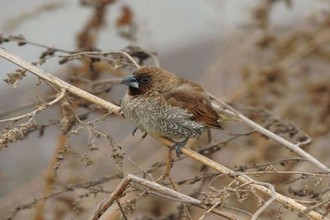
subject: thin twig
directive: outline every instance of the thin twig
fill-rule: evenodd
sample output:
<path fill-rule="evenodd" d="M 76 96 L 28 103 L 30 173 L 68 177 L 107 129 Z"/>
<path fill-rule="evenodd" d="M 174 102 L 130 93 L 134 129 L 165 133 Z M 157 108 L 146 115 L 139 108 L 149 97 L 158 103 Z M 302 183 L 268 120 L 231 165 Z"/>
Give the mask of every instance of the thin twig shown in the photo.
<path fill-rule="evenodd" d="M 87 51 L 83 52 L 73 53 L 69 55 L 63 55 L 60 57 L 69 57 L 85 55 L 101 55 L 116 54 L 120 54 L 124 55 L 138 68 L 140 68 L 139 64 L 126 52 L 122 51 L 117 51 L 103 52 Z"/>
<path fill-rule="evenodd" d="M 250 167 L 244 167 L 244 170 L 251 169 L 255 169 L 263 167 L 267 167 L 275 164 L 282 164 L 293 161 L 298 161 L 296 162 L 303 161 L 308 161 L 307 159 L 299 157 L 300 158 L 295 158 L 281 159 L 273 161 L 272 161 L 265 163 L 251 165 Z"/>
<path fill-rule="evenodd" d="M 56 85 L 63 89 L 65 89 L 73 94 L 85 99 L 93 103 L 103 107 L 121 116 L 120 107 L 101 99 L 67 83 L 42 70 L 26 61 L 23 60 L 15 55 L 11 54 L 0 48 L 0 56 L 26 69 L 44 80 Z M 237 173 L 187 148 L 183 148 L 182 152 L 191 158 L 196 160 L 224 174 L 227 174 L 235 176 Z M 284 205 L 289 207 L 314 219 L 325 219 L 325 217 L 315 211 L 311 211 L 307 213 L 303 213 L 307 208 L 290 198 L 276 192 L 276 200 Z M 240 118 L 260 132 L 285 145 L 285 146 L 289 145 L 293 149 L 297 148 L 296 146 L 262 127 L 239 113 L 237 114 Z M 109 205 L 109 199 L 112 203 L 121 197 L 129 183 L 129 179 L 124 179 L 121 185 L 117 187 L 106 202 Z M 271 197 L 272 193 L 271 190 L 264 186 L 257 184 L 252 184 L 253 188 Z M 313 164 L 329 173 L 329 169 L 305 152 L 299 148 L 304 154 L 302 154 L 313 160 Z M 242 176 L 237 176 L 238 180 L 244 183 L 248 182 L 248 180 Z M 100 203 L 100 210 L 104 212 L 107 208 Z M 168 143 L 164 143 L 168 146 L 172 146 Z M 235 110 L 228 106 L 231 111 Z"/>
<path fill-rule="evenodd" d="M 210 159 L 205 157 L 190 149 L 184 148 L 181 149 L 182 153 L 208 166 L 213 169 L 225 174 L 233 176 L 236 176 L 238 180 L 244 183 L 250 182 L 244 177 L 239 175 L 237 177 L 237 173 L 233 171 L 228 168 L 221 165 Z M 276 201 L 277 201 L 284 205 L 289 207 L 299 212 L 299 213 L 303 213 L 307 216 L 313 219 L 322 220 L 326 219 L 325 218 L 325 217 L 318 213 L 314 211 L 311 211 L 307 213 L 303 212 L 308 208 L 298 203 L 294 200 L 281 194 L 277 193 L 275 193 L 276 197 Z M 251 186 L 255 189 L 269 196 L 272 196 L 272 191 L 266 187 L 259 184 L 251 184 Z"/>
<path fill-rule="evenodd" d="M 128 218 L 127 218 L 123 209 L 119 201 L 117 201 L 117 204 L 120 209 L 121 212 L 124 219 L 124 220 L 128 220 Z"/>
<path fill-rule="evenodd" d="M 270 174 L 278 174 L 297 175 L 304 175 L 315 176 L 319 177 L 330 178 L 330 174 L 324 173 L 315 173 L 300 171 L 271 171 L 268 170 L 264 171 L 255 171 L 250 172 L 248 171 L 244 173 L 248 175 L 253 175 Z"/>
<path fill-rule="evenodd" d="M 325 204 L 329 203 L 330 206 L 330 199 L 328 198 L 325 200 L 317 203 L 312 206 L 308 207 L 305 211 L 305 213 L 309 212 L 309 211 L 317 208 Z"/>
<path fill-rule="evenodd" d="M 93 81 L 86 79 L 78 78 L 76 79 L 78 80 L 83 80 L 84 83 L 89 83 L 91 88 L 92 87 L 93 87 L 101 85 L 112 85 L 119 84 L 119 83 L 121 80 L 121 78 L 115 78 L 105 79 L 101 80 Z M 35 102 L 30 102 L 32 103 L 28 103 L 21 105 L 23 106 L 14 107 L 16 108 L 6 110 L 2 112 L 0 112 L 0 118 L 4 117 L 5 116 L 25 109 L 30 108 L 37 105 L 39 103 Z M 48 101 L 55 98 L 57 94 L 53 94 L 46 97 L 44 97 L 45 101 Z M 93 89 L 88 88 L 86 90 L 94 94 L 97 94 L 101 92 L 95 92 L 91 90 Z M 70 79 L 75 79 L 77 78 L 71 77 Z"/>
<path fill-rule="evenodd" d="M 126 177 L 132 180 L 134 182 L 142 185 L 155 192 L 157 192 L 157 195 L 161 196 L 165 196 L 167 198 L 171 197 L 172 199 L 190 204 L 198 205 L 202 205 L 202 202 L 198 200 L 184 194 L 178 192 L 171 189 L 158 184 L 158 183 L 146 180 L 136 176 L 130 174 Z"/>
<path fill-rule="evenodd" d="M 1 48 L 0 49 L 0 57 L 2 57 L 7 60 L 27 70 L 41 78 L 66 90 L 77 96 L 85 99 L 93 103 L 103 107 L 114 113 L 118 115 L 121 115 L 120 107 L 117 106 L 100 98 L 89 93 L 83 90 L 71 85 L 68 83 L 50 74 L 26 61 L 15 55 L 8 52 Z"/>
<path fill-rule="evenodd" d="M 252 217 L 252 213 L 251 213 L 247 211 L 236 207 L 232 207 L 225 204 L 222 206 L 226 209 L 234 211 L 239 212 L 246 215 L 250 217 Z"/>
<path fill-rule="evenodd" d="M 325 172 L 330 172 L 330 169 L 324 165 L 314 157 L 299 147 L 299 145 L 295 144 L 292 143 L 283 138 L 268 130 L 251 120 L 238 111 L 233 108 L 224 102 L 220 100 L 213 96 L 213 95 L 209 94 L 212 99 L 216 101 L 220 104 L 224 106 L 229 110 L 236 114 L 240 119 L 253 128 L 269 138 L 270 138 L 281 144 L 285 146 L 296 153 L 300 156 L 307 159 L 309 161 L 315 166 L 319 168 L 321 170 Z"/>
<path fill-rule="evenodd" d="M 31 102 L 33 103 L 28 103 L 21 106 L 19 106 L 13 109 L 6 110 L 0 113 L 0 118 L 5 117 L 3 116 L 9 115 L 22 110 L 36 106 L 38 104 L 35 102 Z M 52 96 L 47 97 L 46 99 L 47 101 L 53 99 L 51 98 L 57 97 L 52 95 Z"/>
<path fill-rule="evenodd" d="M 203 214 L 198 220 L 203 220 L 206 216 L 208 214 L 214 209 L 222 202 L 220 200 L 218 201 L 211 207 L 205 212 Z"/>
<path fill-rule="evenodd" d="M 153 65 L 157 67 L 160 67 L 160 63 L 158 57 L 159 56 L 157 56 L 153 53 L 152 52 L 144 51 L 144 52 L 150 56 L 153 60 Z"/>
<path fill-rule="evenodd" d="M 125 195 L 125 191 L 131 182 L 133 182 L 148 188 L 148 193 L 152 193 L 159 196 L 169 199 L 193 205 L 199 207 L 205 208 L 205 204 L 201 201 L 166 187 L 159 184 L 155 182 L 149 181 L 131 174 L 128 174 L 111 194 L 108 199 L 104 200 L 98 205 L 95 213 L 91 220 L 96 220 L 100 218 L 109 207 L 118 200 Z M 217 210 L 210 210 L 214 213 L 229 219 L 234 220 L 239 218 L 229 213 L 223 211 Z"/>
<path fill-rule="evenodd" d="M 22 115 L 6 119 L 0 120 L 0 123 L 12 121 L 16 121 L 20 120 L 24 118 L 30 118 L 34 117 L 37 113 L 58 102 L 64 97 L 66 93 L 66 89 L 62 88 L 61 90 L 61 94 L 60 92 L 55 99 L 48 103 L 43 104 L 39 105 L 39 107 L 33 111 Z"/>
<path fill-rule="evenodd" d="M 242 176 L 252 183 L 255 184 L 267 187 L 271 191 L 271 195 L 270 199 L 261 206 L 254 214 L 251 219 L 252 220 L 256 220 L 259 215 L 276 199 L 276 193 L 275 189 L 273 185 L 269 183 L 257 181 L 250 178 L 250 177 L 243 173 L 239 173 L 240 176 Z"/>
<path fill-rule="evenodd" d="M 107 209 L 115 202 L 120 198 L 122 197 L 122 195 L 128 186 L 130 182 L 130 179 L 126 178 L 124 178 L 120 184 L 117 187 L 111 194 L 109 198 L 104 200 L 98 205 L 96 210 L 97 210 L 92 218 L 92 220 L 98 220 Z"/>

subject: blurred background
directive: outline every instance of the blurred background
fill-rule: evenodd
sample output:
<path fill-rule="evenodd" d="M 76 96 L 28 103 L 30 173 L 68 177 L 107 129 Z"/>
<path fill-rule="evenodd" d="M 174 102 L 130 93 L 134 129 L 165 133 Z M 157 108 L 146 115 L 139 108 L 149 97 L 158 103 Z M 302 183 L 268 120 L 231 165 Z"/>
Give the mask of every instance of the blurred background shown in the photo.
<path fill-rule="evenodd" d="M 27 41 L 69 51 L 97 49 L 104 51 L 125 49 L 128 45 L 138 46 L 157 55 L 162 67 L 178 75 L 200 83 L 208 91 L 220 99 L 227 102 L 264 126 L 295 143 L 311 139 L 313 143 L 303 148 L 329 167 L 330 93 L 329 54 L 330 30 L 329 1 L 301 0 L 264 1 L 254 0 L 228 1 L 207 0 L 192 2 L 188 0 L 175 1 L 121 0 L 114 1 L 96 0 L 45 1 L 41 0 L 0 1 L 0 30 L 2 37 L 23 35 Z M 111 145 L 108 140 L 96 140 L 98 151 L 89 150 L 88 132 L 75 124 L 71 130 L 78 129 L 77 135 L 64 134 L 59 123 L 49 124 L 61 118 L 62 113 L 58 106 L 50 108 L 38 115 L 37 124 L 46 125 L 41 136 L 40 131 L 31 132 L 23 139 L 11 144 L 0 151 L 0 216 L 7 219 L 16 208 L 30 204 L 14 215 L 14 219 L 85 219 L 91 215 L 96 206 L 119 183 L 120 177 L 111 182 L 104 180 L 101 185 L 84 187 L 76 184 L 89 183 L 121 172 L 125 174 L 141 172 L 136 164 L 146 170 L 166 160 L 168 150 L 149 137 L 140 142 L 139 134 L 135 137 L 131 136 L 134 127 L 120 117 L 111 116 L 94 124 L 96 128 L 110 134 L 115 144 Z M 255 133 L 239 135 L 233 141 L 217 145 L 219 149 L 211 155 L 213 159 L 232 169 L 258 169 L 256 165 L 282 160 L 286 163 L 261 166 L 266 170 L 292 170 L 316 172 L 315 168 L 282 146 Z M 15 89 L 2 80 L 0 84 L 0 120 L 31 111 L 33 105 L 54 94 L 47 85 L 40 85 L 37 78 L 28 73 Z M 274 184 L 279 192 L 315 205 L 330 198 L 328 178 L 309 177 L 305 179 L 292 175 L 266 175 L 259 178 Z M 179 203 L 169 201 L 152 196 L 140 198 L 130 219 L 171 219 L 183 219 Z M 60 66 L 57 59 L 49 59 L 40 68 L 73 83 L 72 75 L 94 80 L 94 74 L 86 63 L 77 61 Z M 188 159 L 175 162 L 171 175 L 174 181 L 188 180 L 211 171 L 204 171 L 199 164 Z M 38 60 L 45 48 L 28 43 L 20 47 L 11 37 L 9 41 L 0 46 L 30 62 Z M 212 131 L 211 144 L 233 136 L 229 132 L 244 133 L 249 132 L 250 128 L 238 122 L 227 122 L 224 129 L 229 133 Z M 275 204 L 263 214 L 261 219 L 274 219 L 274 215 L 284 219 L 299 219 L 304 218 Z M 179 186 L 178 190 L 190 195 L 202 188 L 207 195 L 209 179 L 203 177 L 201 182 Z M 99 96 L 118 104 L 125 91 L 122 86 L 115 86 Z M 121 77 L 131 72 L 126 70 L 119 73 L 100 66 L 98 79 Z M 245 204 L 232 198 L 225 204 L 255 213 L 257 203 Z M 14 72 L 18 67 L 0 58 L 0 77 L 5 80 L 7 73 Z M 120 162 L 114 158 L 114 150 L 119 144 L 127 156 Z M 115 207 L 106 219 L 119 219 L 119 212 Z M 190 210 L 191 219 L 198 219 L 203 210 Z M 230 178 L 225 178 L 214 185 L 220 189 L 228 184 Z M 157 177 L 164 173 L 164 166 L 159 166 L 152 174 Z M 317 206 L 319 212 L 327 215 L 330 211 L 328 206 Z M 2 123 L 0 127 L 2 131 L 19 125 Z M 63 192 L 37 203 L 32 202 L 57 192 Z M 88 117 L 87 122 L 101 116 L 99 112 Z M 64 189 L 72 185 L 76 186 L 74 192 L 69 192 Z M 63 153 L 63 146 L 70 148 L 69 153 Z M 76 109 L 77 113 L 84 113 L 84 107 Z M 205 219 L 219 219 L 211 215 Z M 238 212 L 242 219 L 249 218 Z M 249 194 L 248 199 L 257 199 Z M 58 159 L 59 155 L 64 157 L 63 161 Z M 200 140 L 205 146 L 209 144 Z"/>

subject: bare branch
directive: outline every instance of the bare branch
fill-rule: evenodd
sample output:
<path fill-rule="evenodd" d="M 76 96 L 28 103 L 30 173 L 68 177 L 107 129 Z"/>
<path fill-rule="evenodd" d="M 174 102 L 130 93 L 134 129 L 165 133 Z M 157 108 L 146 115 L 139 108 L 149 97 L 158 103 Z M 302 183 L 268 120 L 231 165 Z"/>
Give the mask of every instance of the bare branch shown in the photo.
<path fill-rule="evenodd" d="M 256 220 L 259 215 L 276 199 L 276 192 L 274 186 L 272 184 L 264 182 L 256 181 L 251 178 L 245 174 L 243 173 L 239 173 L 239 175 L 240 175 L 247 179 L 251 183 L 256 184 L 258 185 L 267 187 L 271 192 L 271 198 L 260 207 L 254 214 L 251 219 L 252 220 Z"/>
<path fill-rule="evenodd" d="M 243 121 L 250 126 L 264 135 L 268 137 L 285 146 L 296 153 L 300 156 L 307 159 L 309 161 L 315 166 L 321 170 L 325 172 L 330 172 L 330 169 L 324 165 L 314 157 L 299 147 L 299 144 L 294 144 L 290 142 L 270 131 L 264 128 L 258 124 L 248 118 L 241 113 L 222 101 L 213 96 L 213 95 L 209 94 L 212 99 L 216 101 L 220 104 L 224 106 L 235 114 Z"/>
<path fill-rule="evenodd" d="M 324 216 L 314 211 L 308 209 L 294 200 L 274 191 L 270 184 L 266 183 L 261 183 L 250 179 L 239 173 L 233 171 L 187 148 L 183 148 L 182 152 L 191 158 L 200 162 L 224 174 L 234 176 L 243 183 L 247 184 L 251 187 L 264 194 L 271 197 L 254 215 L 254 219 L 275 199 L 282 204 L 304 214 L 310 218 L 317 219 L 324 219 Z M 64 97 L 66 91 L 85 99 L 95 104 L 103 107 L 116 114 L 121 115 L 120 107 L 117 106 L 87 92 L 71 85 L 61 80 L 14 55 L 0 48 L 0 56 L 31 72 L 47 82 L 60 88 Z M 121 197 L 131 181 L 141 184 L 150 189 L 152 189 L 152 192 L 156 191 L 162 195 L 165 194 L 173 199 L 198 206 L 202 205 L 200 201 L 162 186 L 156 183 L 133 177 L 130 174 L 115 190 L 107 200 L 99 205 L 98 210 L 93 219 L 96 219 L 105 212 L 108 207 L 109 207 Z M 330 170 L 313 157 L 295 145 L 275 134 L 257 124 L 226 104 L 213 97 L 212 97 L 238 117 L 256 130 L 270 138 L 282 144 L 312 162 L 316 166 L 326 172 Z M 54 104 L 54 101 L 58 101 L 62 94 L 50 103 Z"/>
<path fill-rule="evenodd" d="M 139 64 L 126 52 L 122 51 L 117 51 L 103 52 L 87 51 L 83 52 L 73 53 L 69 55 L 63 55 L 60 57 L 71 57 L 85 55 L 99 55 L 116 54 L 121 54 L 127 57 L 136 67 L 136 68 L 140 68 Z"/>
<path fill-rule="evenodd" d="M 228 168 L 221 165 L 212 160 L 201 155 L 192 150 L 186 148 L 182 148 L 182 153 L 206 165 L 211 168 L 220 172 L 228 175 L 235 176 L 239 179 L 238 180 L 244 183 L 248 183 L 249 181 L 243 176 L 233 171 Z M 311 211 L 307 213 L 303 212 L 308 208 L 298 203 L 294 200 L 281 194 L 277 193 L 275 193 L 276 197 L 276 201 L 277 201 L 284 205 L 289 207 L 301 213 L 303 213 L 307 216 L 313 219 L 321 220 L 326 219 L 322 215 L 314 211 Z M 271 190 L 266 187 L 259 184 L 251 184 L 251 187 L 271 197 L 272 197 L 273 193 L 272 190 Z"/>
<path fill-rule="evenodd" d="M 55 99 L 48 103 L 42 104 L 36 109 L 34 111 L 18 116 L 11 118 L 0 120 L 0 123 L 11 121 L 17 121 L 24 118 L 29 118 L 33 117 L 39 112 L 54 104 L 58 102 L 64 97 L 66 93 L 66 89 L 62 88 L 61 91 Z"/>
<path fill-rule="evenodd" d="M 211 207 L 205 212 L 203 214 L 198 220 L 202 220 L 205 219 L 206 215 L 208 214 L 214 209 L 221 203 L 221 200 L 218 201 Z"/>
<path fill-rule="evenodd" d="M 97 210 L 92 218 L 94 220 L 99 219 L 103 214 L 111 205 L 119 200 L 125 193 L 125 191 L 131 182 L 139 184 L 149 189 L 148 193 L 152 193 L 159 196 L 181 202 L 197 206 L 198 207 L 205 206 L 203 202 L 191 197 L 171 189 L 161 185 L 155 182 L 149 181 L 131 174 L 128 174 L 122 181 L 112 193 L 109 198 L 103 201 L 98 205 Z M 211 211 L 228 219 L 239 219 L 236 217 L 229 213 L 217 210 L 212 211 L 213 207 L 210 211 Z"/>
<path fill-rule="evenodd" d="M 8 52 L 1 48 L 0 49 L 0 57 L 2 57 L 7 60 L 27 70 L 36 75 L 42 79 L 59 87 L 65 89 L 69 92 L 77 96 L 85 99 L 93 103 L 103 107 L 114 113 L 118 115 L 121 115 L 120 107 L 113 104 L 104 100 L 85 91 L 69 84 L 62 80 L 57 78 L 50 74 L 26 61 L 15 55 Z"/>

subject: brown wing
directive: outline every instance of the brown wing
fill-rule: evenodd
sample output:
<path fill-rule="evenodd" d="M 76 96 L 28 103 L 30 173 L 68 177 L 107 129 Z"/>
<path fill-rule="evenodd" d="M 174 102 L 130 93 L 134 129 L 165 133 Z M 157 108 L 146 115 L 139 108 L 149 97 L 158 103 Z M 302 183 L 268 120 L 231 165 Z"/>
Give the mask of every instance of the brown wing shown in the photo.
<path fill-rule="evenodd" d="M 222 129 L 222 127 L 219 121 L 219 116 L 212 107 L 211 103 L 208 96 L 204 90 L 197 84 L 192 82 L 186 81 L 177 87 L 172 89 L 164 94 L 164 97 L 169 104 L 183 109 L 187 109 L 193 116 L 191 118 L 203 124 L 208 127 Z"/>

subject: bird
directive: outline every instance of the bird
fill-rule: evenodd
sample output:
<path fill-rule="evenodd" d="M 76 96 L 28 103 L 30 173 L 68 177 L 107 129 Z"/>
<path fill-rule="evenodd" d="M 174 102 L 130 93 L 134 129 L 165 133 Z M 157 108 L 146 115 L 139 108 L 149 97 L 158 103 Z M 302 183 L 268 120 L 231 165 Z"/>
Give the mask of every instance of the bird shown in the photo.
<path fill-rule="evenodd" d="M 143 139 L 147 134 L 156 139 L 166 141 L 166 143 L 171 143 L 171 147 L 176 150 L 176 155 L 180 157 L 182 148 L 187 144 L 188 140 L 202 135 L 208 128 L 223 129 L 221 122 L 221 117 L 215 110 L 212 105 L 211 98 L 207 93 L 199 84 L 180 77 L 162 68 L 153 66 L 142 66 L 136 70 L 130 75 L 122 79 L 120 83 L 129 87 L 121 102 L 121 110 L 125 119 L 129 120 L 136 128 L 133 132 L 133 136 L 136 129 L 139 129 L 145 134 Z"/>

